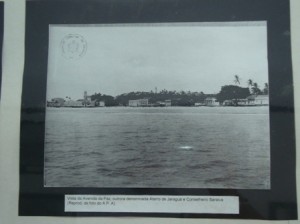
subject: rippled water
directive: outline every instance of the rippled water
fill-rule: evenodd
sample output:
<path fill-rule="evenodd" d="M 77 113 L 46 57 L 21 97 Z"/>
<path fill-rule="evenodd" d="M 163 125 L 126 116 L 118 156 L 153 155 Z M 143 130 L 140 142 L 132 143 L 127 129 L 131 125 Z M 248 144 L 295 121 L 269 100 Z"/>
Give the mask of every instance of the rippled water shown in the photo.
<path fill-rule="evenodd" d="M 269 116 L 268 107 L 179 107 L 157 108 L 140 108 L 115 107 L 111 108 L 47 108 L 46 119 L 45 162 L 45 187 L 122 187 L 217 188 L 270 189 L 270 157 Z"/>

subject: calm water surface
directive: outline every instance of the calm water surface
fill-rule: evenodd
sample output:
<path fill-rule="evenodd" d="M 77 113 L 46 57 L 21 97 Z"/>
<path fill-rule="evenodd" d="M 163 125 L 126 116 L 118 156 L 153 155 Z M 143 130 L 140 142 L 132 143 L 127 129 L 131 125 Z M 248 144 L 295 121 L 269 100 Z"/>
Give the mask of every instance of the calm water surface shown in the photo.
<path fill-rule="evenodd" d="M 180 107 L 158 108 L 140 108 L 115 107 L 111 108 L 47 108 L 46 116 L 45 151 L 45 187 L 137 187 L 208 188 L 270 189 L 270 157 L 269 114 L 268 107 Z"/>

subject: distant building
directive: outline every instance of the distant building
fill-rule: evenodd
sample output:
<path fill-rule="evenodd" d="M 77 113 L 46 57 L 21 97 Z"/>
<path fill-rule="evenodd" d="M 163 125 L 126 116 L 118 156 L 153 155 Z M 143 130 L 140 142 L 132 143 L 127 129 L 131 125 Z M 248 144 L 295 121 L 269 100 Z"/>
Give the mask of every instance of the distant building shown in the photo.
<path fill-rule="evenodd" d="M 133 107 L 143 107 L 148 106 L 148 99 L 139 99 L 135 100 L 129 100 L 128 105 L 128 106 Z"/>
<path fill-rule="evenodd" d="M 216 98 L 217 97 L 207 97 L 206 99 L 205 97 L 204 104 L 204 105 L 209 106 L 218 106 L 219 104 L 219 103 Z"/>
<path fill-rule="evenodd" d="M 156 107 L 165 107 L 166 105 L 164 101 L 158 101 L 153 105 Z"/>
<path fill-rule="evenodd" d="M 99 107 L 105 107 L 105 102 L 103 101 L 99 101 L 98 104 Z"/>
<path fill-rule="evenodd" d="M 84 91 L 83 99 L 73 100 L 72 101 L 70 97 L 66 97 L 67 101 L 65 99 L 61 98 L 54 98 L 50 100 L 52 101 L 47 101 L 47 107 L 94 107 L 98 106 L 103 107 L 105 106 L 105 102 L 104 101 L 96 102 L 96 100 L 92 100 L 92 97 L 87 95 L 87 91 Z"/>
<path fill-rule="evenodd" d="M 198 102 L 197 102 L 193 105 L 196 106 L 204 106 L 206 104 Z"/>
<path fill-rule="evenodd" d="M 95 107 L 96 105 L 96 100 L 92 100 L 92 97 L 87 95 L 87 91 L 84 91 L 84 96 L 83 103 L 84 107 Z"/>
<path fill-rule="evenodd" d="M 84 106 L 83 101 L 79 100 L 76 101 L 72 100 L 67 100 L 69 101 L 65 101 L 64 106 L 65 107 L 83 107 Z"/>
<path fill-rule="evenodd" d="M 238 106 L 247 106 L 248 104 L 248 100 L 246 99 L 239 99 L 235 100 L 235 101 Z"/>
<path fill-rule="evenodd" d="M 172 104 L 171 100 L 165 100 L 165 106 L 168 107 L 172 105 Z"/>
<path fill-rule="evenodd" d="M 227 100 L 223 101 L 223 104 L 221 105 L 226 106 L 233 106 L 234 105 L 233 100 Z"/>
<path fill-rule="evenodd" d="M 164 101 L 158 101 L 153 104 L 149 104 L 149 106 L 160 107 L 170 107 L 172 104 L 171 100 L 166 100 Z"/>
<path fill-rule="evenodd" d="M 88 107 L 96 107 L 96 100 L 92 100 L 94 101 L 85 101 L 85 105 L 83 106 Z"/>
<path fill-rule="evenodd" d="M 225 106 L 247 106 L 248 104 L 248 100 L 246 99 L 233 99 L 231 100 L 227 100 L 223 101 L 222 105 Z"/>
<path fill-rule="evenodd" d="M 247 96 L 248 105 L 269 105 L 269 95 L 252 95 L 248 97 Z"/>
<path fill-rule="evenodd" d="M 51 101 L 47 101 L 47 107 L 60 107 L 64 106 L 64 104 L 65 100 L 62 98 L 55 98 L 51 99 Z"/>

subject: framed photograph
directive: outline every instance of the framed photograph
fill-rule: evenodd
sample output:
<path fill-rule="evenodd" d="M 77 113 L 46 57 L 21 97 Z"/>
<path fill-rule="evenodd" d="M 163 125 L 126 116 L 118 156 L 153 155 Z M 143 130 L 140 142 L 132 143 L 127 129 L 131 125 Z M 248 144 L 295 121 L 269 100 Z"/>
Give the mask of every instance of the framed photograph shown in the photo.
<path fill-rule="evenodd" d="M 290 41 L 289 1 L 245 0 L 133 1 L 129 0 L 69 1 L 32 1 L 26 3 L 26 49 L 22 101 L 21 126 L 19 216 L 125 216 L 256 219 L 290 220 L 297 219 L 295 172 L 295 141 L 293 88 Z"/>

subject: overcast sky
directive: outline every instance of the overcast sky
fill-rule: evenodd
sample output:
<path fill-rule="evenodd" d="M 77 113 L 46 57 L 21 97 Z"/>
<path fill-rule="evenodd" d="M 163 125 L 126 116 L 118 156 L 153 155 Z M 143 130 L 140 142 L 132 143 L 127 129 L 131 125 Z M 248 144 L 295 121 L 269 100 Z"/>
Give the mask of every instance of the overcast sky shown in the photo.
<path fill-rule="evenodd" d="M 68 96 L 75 100 L 82 98 L 85 89 L 89 95 L 98 92 L 114 96 L 131 91 L 154 91 L 156 86 L 159 91 L 163 89 L 181 91 L 195 91 L 207 93 L 218 93 L 222 85 L 234 84 L 234 75 L 238 75 L 241 79 L 241 86 L 247 87 L 247 80 L 251 79 L 262 87 L 268 79 L 267 44 L 266 22 L 243 23 L 194 23 L 166 24 L 111 25 L 75 26 L 51 25 L 49 35 L 49 52 L 47 94 L 47 100 L 56 97 L 64 97 Z M 71 34 L 76 34 L 82 36 L 86 43 L 86 51 L 83 56 L 76 58 L 69 58 L 65 56 L 62 47 L 62 39 Z"/>

